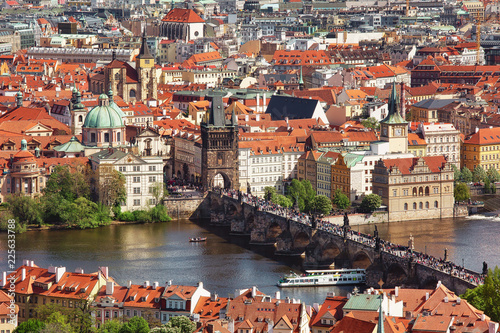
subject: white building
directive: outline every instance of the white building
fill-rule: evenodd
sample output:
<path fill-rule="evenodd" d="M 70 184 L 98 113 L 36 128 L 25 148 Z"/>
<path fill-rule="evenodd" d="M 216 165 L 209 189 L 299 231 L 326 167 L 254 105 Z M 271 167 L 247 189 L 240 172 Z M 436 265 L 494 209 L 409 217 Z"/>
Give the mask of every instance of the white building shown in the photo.
<path fill-rule="evenodd" d="M 427 144 L 427 149 L 426 156 L 436 156 L 441 155 L 446 157 L 448 161 L 460 169 L 460 131 L 456 129 L 452 123 L 420 123 L 417 131 L 421 132 Z"/>
<path fill-rule="evenodd" d="M 141 158 L 130 153 L 127 153 L 117 149 L 109 148 L 96 153 L 88 157 L 94 170 L 99 170 L 100 174 L 100 182 L 104 182 L 106 176 L 111 170 L 106 167 L 113 166 L 111 167 L 125 176 L 125 184 L 127 197 L 122 206 L 122 211 L 131 211 L 145 208 L 157 204 L 156 200 L 152 193 L 152 188 L 159 183 L 163 189 L 163 160 L 159 157 L 155 157 Z"/>

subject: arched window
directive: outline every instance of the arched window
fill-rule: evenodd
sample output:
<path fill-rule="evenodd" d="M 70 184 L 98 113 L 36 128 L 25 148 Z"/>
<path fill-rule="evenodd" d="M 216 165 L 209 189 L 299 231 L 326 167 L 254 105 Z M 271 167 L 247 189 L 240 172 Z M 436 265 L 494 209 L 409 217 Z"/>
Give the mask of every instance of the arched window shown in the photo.
<path fill-rule="evenodd" d="M 132 98 L 136 98 L 136 91 L 133 89 L 131 89 L 129 93 L 129 97 Z"/>
<path fill-rule="evenodd" d="M 428 209 L 429 207 L 429 202 L 426 202 L 425 204 L 425 208 Z"/>
<path fill-rule="evenodd" d="M 405 203 L 404 205 L 404 209 L 405 211 L 408 210 L 408 203 Z"/>
<path fill-rule="evenodd" d="M 423 204 L 421 201 L 419 204 L 419 209 L 423 209 Z"/>
<path fill-rule="evenodd" d="M 429 196 L 430 192 L 429 186 L 426 186 L 425 189 L 425 195 L 428 196 Z"/>
<path fill-rule="evenodd" d="M 434 208 L 438 208 L 438 201 L 435 201 L 434 204 Z"/>
<path fill-rule="evenodd" d="M 413 204 L 413 209 L 416 210 L 417 208 L 417 204 L 415 201 Z"/>
<path fill-rule="evenodd" d="M 417 196 L 417 189 L 418 188 L 414 187 L 412 192 L 413 196 Z"/>
<path fill-rule="evenodd" d="M 423 192 L 424 193 L 423 187 L 419 187 L 419 196 L 423 196 Z"/>
<path fill-rule="evenodd" d="M 84 116 L 80 115 L 78 116 L 78 120 L 80 123 L 83 122 L 83 117 Z"/>

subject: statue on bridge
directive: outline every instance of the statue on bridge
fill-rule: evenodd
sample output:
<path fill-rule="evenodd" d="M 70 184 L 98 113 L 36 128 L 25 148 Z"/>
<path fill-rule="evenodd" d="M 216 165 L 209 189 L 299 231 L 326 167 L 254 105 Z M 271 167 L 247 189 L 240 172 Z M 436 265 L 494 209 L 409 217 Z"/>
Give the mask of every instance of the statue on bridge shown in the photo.
<path fill-rule="evenodd" d="M 345 226 L 349 227 L 349 219 L 348 214 L 346 211 L 344 214 L 344 227 L 347 227 Z"/>
<path fill-rule="evenodd" d="M 376 252 L 380 252 L 380 239 L 377 226 L 375 226 L 374 234 L 375 244 L 375 250 Z"/>
<path fill-rule="evenodd" d="M 408 244 L 408 251 L 411 253 L 413 253 L 414 249 L 414 237 L 410 233 Z"/>
<path fill-rule="evenodd" d="M 448 260 L 448 250 L 446 247 L 444 250 L 444 261 L 447 262 Z"/>
<path fill-rule="evenodd" d="M 483 262 L 483 266 L 482 273 L 485 277 L 488 273 L 488 266 L 486 262 L 484 260 Z"/>

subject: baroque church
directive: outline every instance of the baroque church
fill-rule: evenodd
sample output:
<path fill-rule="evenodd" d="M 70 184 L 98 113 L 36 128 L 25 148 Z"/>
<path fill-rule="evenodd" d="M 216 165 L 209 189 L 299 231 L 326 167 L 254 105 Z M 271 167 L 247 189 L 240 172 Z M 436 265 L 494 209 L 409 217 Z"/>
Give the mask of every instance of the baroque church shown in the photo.
<path fill-rule="evenodd" d="M 103 94 L 110 90 L 114 91 L 117 95 L 121 97 L 126 103 L 131 102 L 157 98 L 157 87 L 162 67 L 156 66 L 154 57 L 151 55 L 145 38 L 143 37 L 139 54 L 135 57 L 135 68 L 127 62 L 114 59 L 103 68 L 103 72 L 94 75 L 90 77 L 89 84 L 91 91 L 95 94 Z"/>

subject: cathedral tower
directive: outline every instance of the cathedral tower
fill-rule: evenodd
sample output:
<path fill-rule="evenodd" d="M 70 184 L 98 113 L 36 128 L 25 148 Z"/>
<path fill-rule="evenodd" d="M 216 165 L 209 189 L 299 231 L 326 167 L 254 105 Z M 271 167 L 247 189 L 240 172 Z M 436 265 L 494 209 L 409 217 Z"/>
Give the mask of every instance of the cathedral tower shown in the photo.
<path fill-rule="evenodd" d="M 157 81 L 155 76 L 156 74 L 154 57 L 150 53 L 146 38 L 144 33 L 142 38 L 142 42 L 140 51 L 136 58 L 136 69 L 138 76 L 140 84 L 139 91 L 139 100 L 145 100 L 149 98 L 157 99 Z"/>

